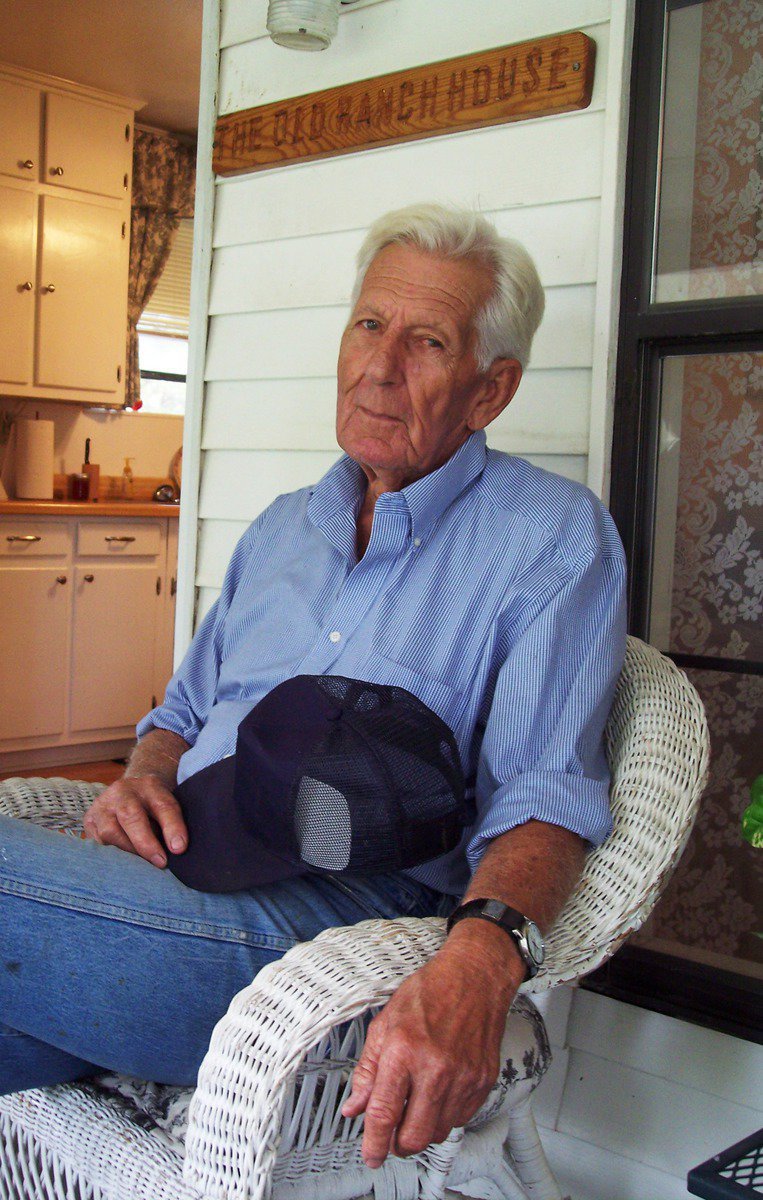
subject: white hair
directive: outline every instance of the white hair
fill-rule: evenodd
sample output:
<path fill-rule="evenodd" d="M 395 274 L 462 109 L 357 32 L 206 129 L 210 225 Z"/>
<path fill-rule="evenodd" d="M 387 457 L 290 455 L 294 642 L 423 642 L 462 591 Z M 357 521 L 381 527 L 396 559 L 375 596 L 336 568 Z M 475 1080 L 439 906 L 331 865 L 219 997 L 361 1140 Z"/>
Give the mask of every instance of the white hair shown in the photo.
<path fill-rule="evenodd" d="M 496 358 L 515 358 L 526 368 L 533 338 L 542 318 L 545 305 L 543 289 L 533 259 L 518 241 L 500 236 L 491 222 L 477 212 L 427 203 L 410 206 L 382 215 L 370 228 L 357 255 L 357 273 L 351 300 L 352 308 L 356 304 L 368 266 L 384 247 L 393 243 L 405 243 L 450 260 L 467 259 L 489 267 L 493 277 L 491 295 L 475 316 L 477 369 L 485 372 Z"/>

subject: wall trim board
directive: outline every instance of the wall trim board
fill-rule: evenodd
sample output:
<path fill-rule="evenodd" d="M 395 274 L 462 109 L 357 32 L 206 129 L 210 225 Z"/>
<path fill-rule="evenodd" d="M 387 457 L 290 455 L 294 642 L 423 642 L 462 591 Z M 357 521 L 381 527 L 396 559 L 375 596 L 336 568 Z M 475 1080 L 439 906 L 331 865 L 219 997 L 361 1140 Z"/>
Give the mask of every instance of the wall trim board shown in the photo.
<path fill-rule="evenodd" d="M 219 67 L 220 6 L 218 0 L 203 0 L 202 42 L 194 233 L 192 258 L 186 405 L 183 435 L 184 464 L 178 534 L 179 542 L 174 647 L 174 663 L 178 664 L 193 637 L 196 608 L 196 587 L 195 583 L 202 458 L 201 449 L 205 368 L 215 200 L 214 176 L 211 167 Z"/>
<path fill-rule="evenodd" d="M 612 4 L 610 29 L 599 236 L 599 275 L 597 283 L 594 322 L 594 346 L 588 456 L 588 485 L 606 504 L 609 500 L 614 403 L 616 356 L 620 309 L 620 297 L 624 236 L 623 224 L 625 171 L 630 103 L 631 62 L 635 22 L 635 0 Z"/>

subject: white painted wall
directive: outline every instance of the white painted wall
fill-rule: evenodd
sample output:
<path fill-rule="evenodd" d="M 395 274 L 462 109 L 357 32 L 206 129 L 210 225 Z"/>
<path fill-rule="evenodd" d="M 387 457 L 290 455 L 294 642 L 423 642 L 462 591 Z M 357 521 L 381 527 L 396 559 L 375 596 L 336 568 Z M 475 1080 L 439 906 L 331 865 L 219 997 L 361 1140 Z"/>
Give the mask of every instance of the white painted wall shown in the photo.
<path fill-rule="evenodd" d="M 81 470 L 86 438 L 91 437 L 91 460 L 100 466 L 101 474 L 120 475 L 127 455 L 133 458 L 132 468 L 135 476 L 162 477 L 167 475 L 172 456 L 183 443 L 183 419 L 178 417 L 138 413 L 127 411 L 83 408 L 79 405 L 33 401 L 0 400 L 0 413 L 7 411 L 13 416 L 33 417 L 38 411 L 41 419 L 52 419 L 55 424 L 54 457 L 54 472 L 67 474 Z M 7 468 L 12 478 L 12 462 Z"/>
<path fill-rule="evenodd" d="M 211 184 L 200 170 L 198 189 L 214 193 L 211 265 L 203 313 L 195 312 L 196 337 L 207 335 L 203 387 L 197 383 L 195 416 L 199 424 L 198 550 L 192 557 L 201 613 L 215 597 L 232 548 L 243 529 L 275 495 L 318 479 L 339 454 L 333 431 L 336 356 L 353 278 L 353 259 L 368 223 L 387 209 L 426 199 L 476 206 L 494 219 L 499 229 L 524 241 L 535 257 L 547 292 L 547 314 L 536 340 L 530 369 L 512 406 L 488 432 L 489 441 L 606 492 L 612 327 L 619 260 L 613 236 L 623 112 L 623 71 L 628 25 L 624 0 L 548 0 L 542 7 L 519 0 L 387 0 L 343 11 L 334 45 L 319 55 L 277 48 L 265 34 L 267 0 L 223 0 L 217 44 L 206 46 L 207 63 L 219 52 L 219 72 L 203 81 L 202 121 L 217 97 L 216 113 L 222 114 L 393 70 L 571 29 L 581 29 L 597 43 L 593 100 L 587 110 L 271 170 Z M 186 579 L 183 628 L 190 637 L 190 580 Z M 207 38 L 217 20 L 211 3 L 207 9 Z"/>

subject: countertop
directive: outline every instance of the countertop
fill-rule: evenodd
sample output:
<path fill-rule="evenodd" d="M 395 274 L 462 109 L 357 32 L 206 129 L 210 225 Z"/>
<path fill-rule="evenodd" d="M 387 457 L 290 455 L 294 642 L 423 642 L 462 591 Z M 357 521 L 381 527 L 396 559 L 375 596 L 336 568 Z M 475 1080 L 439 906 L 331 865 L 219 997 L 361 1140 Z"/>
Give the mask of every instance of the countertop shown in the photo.
<path fill-rule="evenodd" d="M 100 501 L 95 502 L 63 500 L 36 501 L 32 500 L 9 500 L 0 502 L 0 516 L 22 515 L 39 517 L 50 516 L 115 517 L 162 517 L 177 518 L 179 511 L 179 505 L 170 503 L 159 503 L 151 501 Z"/>

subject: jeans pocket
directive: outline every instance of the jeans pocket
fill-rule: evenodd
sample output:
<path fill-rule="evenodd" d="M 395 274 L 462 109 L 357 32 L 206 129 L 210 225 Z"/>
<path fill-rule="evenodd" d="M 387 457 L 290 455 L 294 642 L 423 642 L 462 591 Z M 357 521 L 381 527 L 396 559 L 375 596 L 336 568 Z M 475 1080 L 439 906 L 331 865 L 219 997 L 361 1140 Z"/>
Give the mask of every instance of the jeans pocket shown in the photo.
<path fill-rule="evenodd" d="M 364 878 L 331 876 L 330 883 L 352 899 L 371 918 L 390 919 L 401 916 L 427 916 L 436 915 L 441 899 L 440 893 L 401 873 L 397 873 Z"/>

